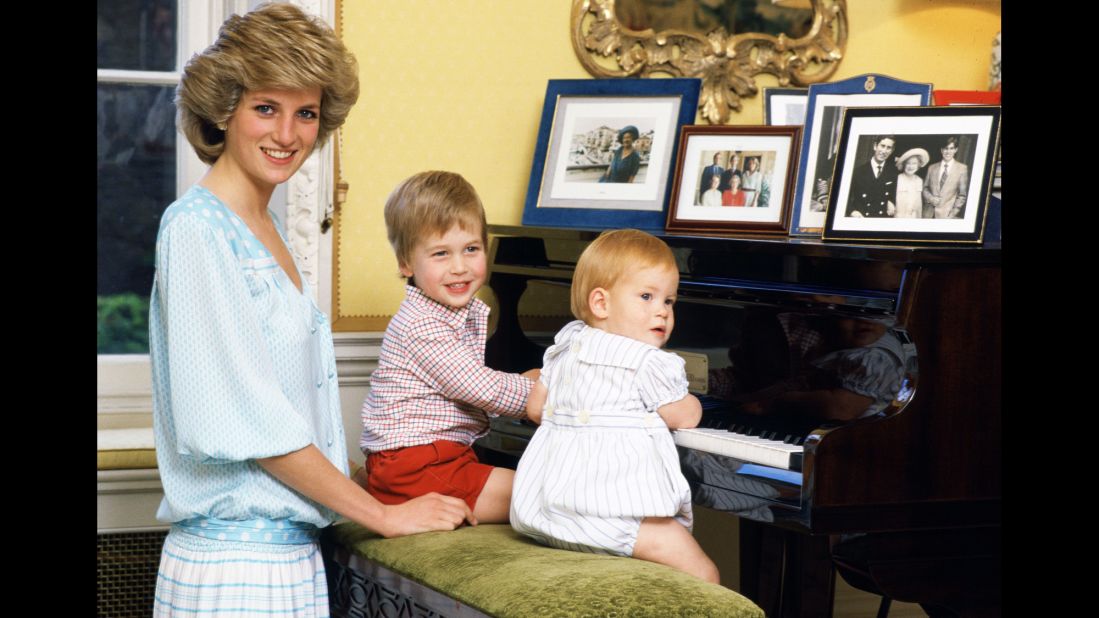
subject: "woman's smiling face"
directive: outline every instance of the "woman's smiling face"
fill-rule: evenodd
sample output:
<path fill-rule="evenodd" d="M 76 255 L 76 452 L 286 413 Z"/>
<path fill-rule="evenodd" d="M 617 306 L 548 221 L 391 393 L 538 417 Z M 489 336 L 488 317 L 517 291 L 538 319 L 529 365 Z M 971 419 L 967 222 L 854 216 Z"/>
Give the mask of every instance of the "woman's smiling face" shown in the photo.
<path fill-rule="evenodd" d="M 238 169 L 254 183 L 273 186 L 286 181 L 298 170 L 312 151 L 318 137 L 321 94 L 319 86 L 310 89 L 292 90 L 267 89 L 243 92 L 235 111 L 228 121 L 225 136 L 225 148 L 221 158 Z"/>

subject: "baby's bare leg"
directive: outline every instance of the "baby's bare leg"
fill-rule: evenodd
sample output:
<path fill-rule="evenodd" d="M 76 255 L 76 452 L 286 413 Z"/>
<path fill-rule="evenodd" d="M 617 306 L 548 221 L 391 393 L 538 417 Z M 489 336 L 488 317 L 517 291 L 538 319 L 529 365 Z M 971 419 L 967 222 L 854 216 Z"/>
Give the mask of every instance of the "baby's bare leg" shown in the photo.
<path fill-rule="evenodd" d="M 712 583 L 720 583 L 720 575 L 716 566 L 685 527 L 671 517 L 647 517 L 641 523 L 634 548 L 633 557 L 666 565 L 685 572 Z"/>
<path fill-rule="evenodd" d="M 509 469 L 496 467 L 491 473 L 476 502 L 473 513 L 479 523 L 508 523 L 514 471 Z"/>

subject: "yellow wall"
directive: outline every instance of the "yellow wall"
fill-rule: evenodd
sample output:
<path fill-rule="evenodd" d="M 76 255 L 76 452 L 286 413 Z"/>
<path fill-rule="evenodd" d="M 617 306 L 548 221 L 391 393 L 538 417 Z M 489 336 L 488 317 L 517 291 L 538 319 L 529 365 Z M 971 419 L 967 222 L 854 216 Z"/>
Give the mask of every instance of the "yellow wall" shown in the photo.
<path fill-rule="evenodd" d="M 339 217 L 338 278 L 333 308 L 339 330 L 381 330 L 403 296 L 403 281 L 396 276 L 396 264 L 385 238 L 382 207 L 389 192 L 401 179 L 424 169 L 445 169 L 463 174 L 480 192 L 490 223 L 516 224 L 520 222 L 547 79 L 590 78 L 574 55 L 569 37 L 570 0 L 491 2 L 480 0 L 371 0 L 367 2 L 343 0 L 342 35 L 359 60 L 362 94 L 345 127 L 342 151 L 343 176 L 351 187 Z M 1000 28 L 1000 1 L 990 0 L 848 0 L 850 34 L 845 55 L 833 80 L 873 72 L 913 81 L 932 82 L 936 88 L 986 90 L 992 38 Z M 743 111 L 733 116 L 729 124 L 762 124 L 762 97 L 746 98 Z M 772 76 L 762 76 L 756 81 L 760 88 L 778 84 Z"/>

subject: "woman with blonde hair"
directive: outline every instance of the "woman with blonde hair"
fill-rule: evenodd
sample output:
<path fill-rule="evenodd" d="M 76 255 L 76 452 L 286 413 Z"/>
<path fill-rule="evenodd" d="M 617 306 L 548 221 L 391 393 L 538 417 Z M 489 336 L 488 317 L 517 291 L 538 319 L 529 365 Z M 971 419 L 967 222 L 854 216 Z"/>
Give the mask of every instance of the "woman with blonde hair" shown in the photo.
<path fill-rule="evenodd" d="M 280 223 L 266 207 L 276 186 L 287 180 L 344 120 L 359 94 L 356 61 L 328 26 L 289 4 L 271 4 L 225 21 L 214 44 L 187 62 L 177 93 L 179 127 L 209 169 L 200 181 L 164 211 L 157 240 L 155 277 L 150 304 L 150 352 L 157 459 L 165 495 L 156 517 L 173 525 L 164 543 L 154 603 L 155 616 L 328 616 L 327 584 L 317 540 L 318 532 L 342 515 L 388 537 L 455 527 L 473 516 L 463 501 L 434 494 L 396 506 L 381 505 L 349 477 L 330 326 L 292 259 Z"/>

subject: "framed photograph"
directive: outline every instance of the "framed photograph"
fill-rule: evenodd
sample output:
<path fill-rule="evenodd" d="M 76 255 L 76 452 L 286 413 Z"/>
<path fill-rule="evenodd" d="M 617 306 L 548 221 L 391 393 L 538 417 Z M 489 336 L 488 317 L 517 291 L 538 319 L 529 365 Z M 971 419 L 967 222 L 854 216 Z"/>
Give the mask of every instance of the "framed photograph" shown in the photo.
<path fill-rule="evenodd" d="M 522 219 L 524 225 L 602 229 L 628 227 L 662 231 L 670 188 L 671 165 L 675 158 L 680 126 L 694 121 L 701 79 L 658 79 L 549 80 Z"/>
<path fill-rule="evenodd" d="M 867 74 L 832 83 L 814 84 L 809 87 L 805 129 L 803 133 L 800 162 L 792 216 L 791 235 L 819 236 L 824 226 L 825 212 L 832 185 L 832 177 L 837 155 L 842 113 L 844 108 L 888 106 L 925 106 L 929 104 L 932 87 L 930 83 L 916 83 L 898 80 L 883 75 Z"/>
<path fill-rule="evenodd" d="M 921 108 L 848 108 L 844 112 L 834 186 L 828 206 L 823 239 L 920 243 L 981 243 L 985 224 L 988 196 L 994 171 L 999 132 L 1000 106 L 938 106 Z"/>
<path fill-rule="evenodd" d="M 934 106 L 987 105 L 1001 105 L 1001 91 L 996 91 L 933 90 L 933 96 Z M 997 193 L 1001 190 L 1001 170 L 1002 148 L 997 155 L 993 179 L 992 188 L 997 205 L 1000 197 Z M 995 212 L 990 210 L 990 217 L 995 216 Z"/>
<path fill-rule="evenodd" d="M 808 98 L 808 88 L 764 88 L 764 102 L 765 124 L 770 126 L 781 125 L 804 125 Z"/>
<path fill-rule="evenodd" d="M 1001 92 L 997 91 L 975 91 L 953 90 L 933 90 L 933 97 L 934 105 L 938 106 L 961 105 L 1000 105 L 1001 101 Z"/>
<path fill-rule="evenodd" d="M 739 232 L 784 234 L 788 231 L 790 206 L 801 126 L 724 126 L 698 125 L 683 127 L 679 142 L 679 153 L 666 227 L 670 231 Z"/>

